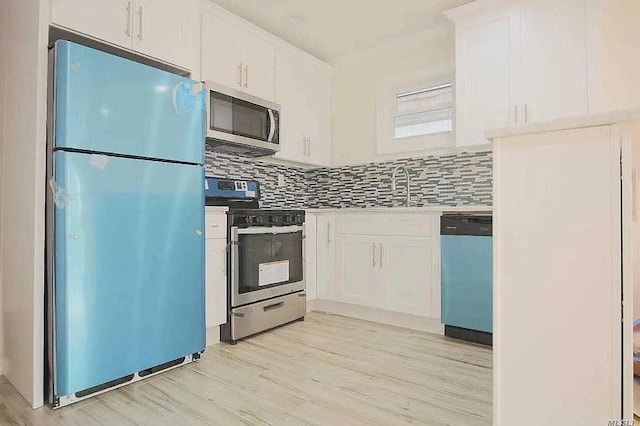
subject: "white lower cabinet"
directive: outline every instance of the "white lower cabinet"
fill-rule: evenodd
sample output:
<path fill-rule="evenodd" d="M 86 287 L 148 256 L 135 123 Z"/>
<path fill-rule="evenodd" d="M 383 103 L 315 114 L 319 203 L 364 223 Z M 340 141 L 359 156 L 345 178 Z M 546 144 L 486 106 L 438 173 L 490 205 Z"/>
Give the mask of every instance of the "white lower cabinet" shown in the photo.
<path fill-rule="evenodd" d="M 317 295 L 316 274 L 317 242 L 316 244 L 317 220 L 317 216 L 313 214 L 306 214 L 305 217 L 304 263 L 304 273 L 306 292 L 308 301 L 316 299 Z"/>
<path fill-rule="evenodd" d="M 205 218 L 205 308 L 206 328 L 216 327 L 227 322 L 227 251 L 226 228 L 226 209 L 212 207 L 207 207 Z"/>
<path fill-rule="evenodd" d="M 206 277 L 206 327 L 208 328 L 217 326 L 226 322 L 227 300 L 226 271 L 226 239 L 209 239 L 205 241 Z"/>
<path fill-rule="evenodd" d="M 439 319 L 440 287 L 438 274 L 439 268 L 439 242 L 438 235 L 439 214 L 390 212 L 386 213 L 348 213 L 319 216 L 316 223 L 316 270 L 317 298 L 383 310 Z"/>
<path fill-rule="evenodd" d="M 316 279 L 317 299 L 333 300 L 335 297 L 335 271 L 334 267 L 335 251 L 335 216 L 332 214 L 318 214 L 316 224 Z"/>
<path fill-rule="evenodd" d="M 432 316 L 432 287 L 439 284 L 433 278 L 434 267 L 432 251 L 432 239 L 428 237 L 383 237 L 379 242 L 380 305 L 381 309 L 424 316 Z"/>
<path fill-rule="evenodd" d="M 378 264 L 378 240 L 375 236 L 361 235 L 340 235 L 336 241 L 336 269 L 337 273 L 336 280 L 337 299 L 342 302 L 375 308 L 379 307 L 379 284 L 380 280 Z"/>

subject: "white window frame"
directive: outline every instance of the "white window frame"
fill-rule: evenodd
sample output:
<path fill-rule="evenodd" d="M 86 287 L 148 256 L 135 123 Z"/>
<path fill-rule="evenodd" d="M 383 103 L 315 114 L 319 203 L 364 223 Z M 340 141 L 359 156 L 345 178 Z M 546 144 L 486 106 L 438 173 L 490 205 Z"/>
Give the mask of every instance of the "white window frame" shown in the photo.
<path fill-rule="evenodd" d="M 455 147 L 455 87 L 454 74 L 441 74 L 437 75 L 422 72 L 411 75 L 393 78 L 379 83 L 377 97 L 377 140 L 376 147 L 378 156 L 414 152 L 437 150 L 445 148 Z M 423 111 L 440 109 L 445 106 L 451 106 L 453 113 L 452 131 L 435 134 L 403 138 L 395 138 L 394 119 L 397 115 L 397 95 L 436 87 L 447 84 L 452 84 L 452 103 Z"/>

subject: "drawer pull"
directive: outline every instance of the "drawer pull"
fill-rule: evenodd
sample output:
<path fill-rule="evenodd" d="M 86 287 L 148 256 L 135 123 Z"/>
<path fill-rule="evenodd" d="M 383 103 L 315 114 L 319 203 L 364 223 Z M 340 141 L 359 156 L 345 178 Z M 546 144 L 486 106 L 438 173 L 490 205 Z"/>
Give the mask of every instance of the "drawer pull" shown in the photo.
<path fill-rule="evenodd" d="M 268 311 L 280 308 L 284 306 L 284 302 L 280 302 L 275 304 L 265 306 L 263 307 L 263 311 Z"/>

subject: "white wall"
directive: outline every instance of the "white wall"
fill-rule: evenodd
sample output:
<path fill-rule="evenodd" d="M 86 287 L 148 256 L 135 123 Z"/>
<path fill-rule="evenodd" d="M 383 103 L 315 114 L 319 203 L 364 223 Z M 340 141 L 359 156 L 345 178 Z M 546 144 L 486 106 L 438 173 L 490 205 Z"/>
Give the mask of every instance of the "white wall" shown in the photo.
<path fill-rule="evenodd" d="M 34 408 L 43 404 L 43 309 L 44 275 L 44 206 L 46 138 L 46 67 L 47 57 L 45 16 L 39 15 L 48 5 L 47 0 L 3 0 L 6 42 L 1 57 L 4 64 L 4 89 L 2 99 L 4 103 L 4 136 L 2 169 L 3 175 L 0 233 L 2 240 L 2 308 L 4 327 L 4 375 Z"/>
<path fill-rule="evenodd" d="M 455 74 L 455 51 L 454 28 L 450 25 L 383 44 L 376 47 L 341 57 L 333 61 L 332 110 L 332 160 L 334 165 L 355 164 L 390 158 L 376 155 L 376 102 L 378 83 L 399 76 L 424 71 L 434 75 Z"/>

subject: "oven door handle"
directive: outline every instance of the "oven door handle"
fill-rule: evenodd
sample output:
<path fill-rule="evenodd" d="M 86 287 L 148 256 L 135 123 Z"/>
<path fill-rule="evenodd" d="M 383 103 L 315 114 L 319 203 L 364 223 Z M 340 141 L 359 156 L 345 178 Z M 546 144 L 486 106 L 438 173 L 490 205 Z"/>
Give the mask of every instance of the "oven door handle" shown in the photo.
<path fill-rule="evenodd" d="M 254 235 L 259 234 L 279 234 L 294 233 L 299 232 L 304 230 L 304 227 L 299 225 L 291 225 L 293 226 L 273 227 L 254 227 L 244 228 L 232 227 L 232 234 Z"/>

